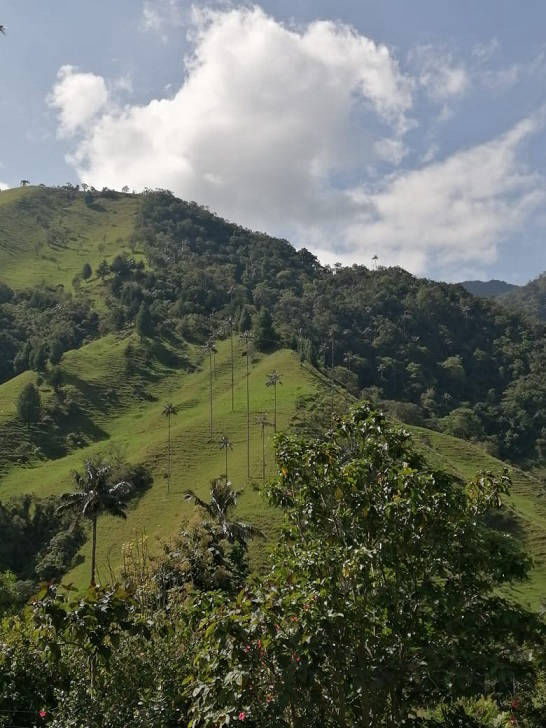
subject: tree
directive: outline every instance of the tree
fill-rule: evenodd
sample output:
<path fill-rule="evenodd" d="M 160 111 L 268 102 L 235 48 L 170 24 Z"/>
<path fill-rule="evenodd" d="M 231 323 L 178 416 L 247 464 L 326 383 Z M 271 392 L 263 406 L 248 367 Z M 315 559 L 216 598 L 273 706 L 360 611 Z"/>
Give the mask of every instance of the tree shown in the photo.
<path fill-rule="evenodd" d="M 275 347 L 278 342 L 278 337 L 273 325 L 273 320 L 270 311 L 264 307 L 259 313 L 256 318 L 254 329 L 254 338 L 257 349 L 264 352 L 269 351 Z"/>
<path fill-rule="evenodd" d="M 226 328 L 229 333 L 230 339 L 231 367 L 231 407 L 232 413 L 234 410 L 234 348 L 233 331 L 235 323 L 234 317 L 230 315 L 226 318 L 225 323 Z"/>
<path fill-rule="evenodd" d="M 103 282 L 110 272 L 110 267 L 107 262 L 104 258 L 99 265 L 96 270 L 96 274 L 98 278 L 100 278 Z"/>
<path fill-rule="evenodd" d="M 83 266 L 81 273 L 81 275 L 84 280 L 88 280 L 91 278 L 92 274 L 92 268 L 91 266 L 87 261 Z"/>
<path fill-rule="evenodd" d="M 154 331 L 153 322 L 149 309 L 144 300 L 141 304 L 135 320 L 135 327 L 142 343 L 145 338 L 153 336 Z"/>
<path fill-rule="evenodd" d="M 122 191 L 124 194 L 128 194 L 130 189 L 129 186 L 125 185 L 122 187 Z"/>
<path fill-rule="evenodd" d="M 168 421 L 168 484 L 167 492 L 170 493 L 172 465 L 171 433 L 171 418 L 176 415 L 178 411 L 176 406 L 169 402 L 163 407 L 162 414 L 167 417 Z"/>
<path fill-rule="evenodd" d="M 262 479 L 265 483 L 266 462 L 265 457 L 265 429 L 267 426 L 271 426 L 272 423 L 268 421 L 266 414 L 263 413 L 257 416 L 256 422 L 261 428 L 262 450 Z"/>
<path fill-rule="evenodd" d="M 191 717 L 213 727 L 216 715 L 239 716 L 262 728 L 305 726 L 395 728 L 406 725 L 436 725 L 412 719 L 418 711 L 482 695 L 484 686 L 504 704 L 513 698 L 514 685 L 537 685 L 537 669 L 532 652 L 542 650 L 544 629 L 539 617 L 501 596 L 500 586 L 524 579 L 531 565 L 517 540 L 486 525 L 488 512 L 501 506 L 509 485 L 507 476 L 482 473 L 465 487 L 449 474 L 429 469 L 410 444 L 410 435 L 401 428 L 391 426 L 367 405 L 360 405 L 319 439 L 310 440 L 287 435 L 277 437 L 278 479 L 267 487 L 273 504 L 284 510 L 290 524 L 273 556 L 273 569 L 267 577 L 242 591 L 236 602 L 224 600 L 200 626 L 199 652 L 193 664 L 199 666 L 188 689 Z M 478 726 L 461 711 L 460 719 L 443 726 Z M 227 674 L 238 676 L 230 681 L 221 678 Z"/>
<path fill-rule="evenodd" d="M 224 450 L 225 454 L 225 477 L 228 481 L 228 451 L 233 449 L 233 444 L 225 434 L 223 434 L 220 440 L 219 446 L 221 450 Z"/>
<path fill-rule="evenodd" d="M 250 330 L 252 325 L 252 320 L 247 306 L 244 306 L 241 311 L 239 322 L 239 330 L 241 333 Z"/>
<path fill-rule="evenodd" d="M 282 379 L 280 374 L 276 370 L 272 370 L 274 371 L 267 375 L 266 386 L 274 388 L 274 421 L 273 425 L 275 434 L 277 431 L 277 385 L 282 385 Z"/>
<path fill-rule="evenodd" d="M 224 479 L 216 479 L 211 482 L 210 499 L 208 503 L 202 500 L 191 490 L 186 490 L 185 495 L 186 500 L 190 500 L 208 514 L 210 518 L 220 526 L 225 537 L 231 543 L 238 541 L 245 549 L 249 539 L 258 536 L 263 537 L 263 533 L 252 525 L 239 521 L 230 520 L 230 513 L 236 506 L 238 498 L 242 491 L 233 490 L 231 482 Z"/>
<path fill-rule="evenodd" d="M 25 187 L 29 185 L 30 183 L 30 181 L 26 179 L 22 179 L 20 182 L 20 186 Z"/>
<path fill-rule="evenodd" d="M 60 496 L 61 503 L 57 510 L 74 512 L 77 524 L 81 517 L 90 520 L 92 525 L 91 586 L 95 586 L 96 566 L 97 522 L 101 515 L 107 513 L 115 517 L 126 519 L 127 498 L 133 490 L 133 485 L 126 481 L 111 484 L 112 466 L 107 463 L 98 464 L 91 461 L 86 461 L 83 473 L 74 472 L 75 491 Z"/>
<path fill-rule="evenodd" d="M 203 353 L 209 356 L 209 413 L 209 426 L 210 442 L 213 438 L 213 357 L 217 350 L 216 349 L 214 340 L 211 337 L 207 342 L 203 348 Z"/>
<path fill-rule="evenodd" d="M 249 392 L 249 347 L 254 335 L 248 330 L 242 333 L 240 337 L 244 347 L 243 355 L 246 359 L 246 400 L 247 422 L 247 477 L 250 478 L 250 415 Z"/>
<path fill-rule="evenodd" d="M 36 386 L 32 383 L 28 383 L 21 392 L 17 400 L 17 413 L 21 420 L 27 425 L 27 429 L 30 430 L 31 425 L 39 420 L 41 412 L 41 399 L 40 394 Z"/>

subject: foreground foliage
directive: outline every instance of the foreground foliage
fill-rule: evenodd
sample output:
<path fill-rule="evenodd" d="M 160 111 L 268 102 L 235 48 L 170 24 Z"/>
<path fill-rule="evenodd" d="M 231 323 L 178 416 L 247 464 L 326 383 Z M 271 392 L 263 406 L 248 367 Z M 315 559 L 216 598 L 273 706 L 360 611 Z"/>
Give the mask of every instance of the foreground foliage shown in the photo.
<path fill-rule="evenodd" d="M 267 574 L 242 582 L 233 547 L 246 538 L 231 538 L 210 503 L 198 503 L 206 521 L 184 536 L 141 578 L 132 579 L 129 589 L 98 587 L 75 599 L 60 589 L 46 589 L 23 616 L 4 622 L 0 636 L 0 724 L 34 725 L 41 710 L 45 724 L 53 726 L 187 726 L 209 728 L 241 723 L 262 728 L 308 726 L 481 726 L 511 724 L 539 728 L 546 716 L 539 692 L 544 658 L 544 627 L 539 618 L 502 598 L 499 587 L 526 577 L 530 562 L 513 538 L 487 527 L 485 516 L 500 507 L 510 485 L 508 476 L 483 473 L 465 487 L 443 472 L 430 471 L 412 449 L 407 433 L 390 425 L 366 405 L 361 405 L 324 436 L 312 440 L 284 435 L 277 437 L 278 479 L 267 487 L 269 498 L 286 512 L 288 526 Z M 195 568 L 200 562 L 210 575 L 200 583 Z M 210 557 L 195 559 L 201 549 Z"/>

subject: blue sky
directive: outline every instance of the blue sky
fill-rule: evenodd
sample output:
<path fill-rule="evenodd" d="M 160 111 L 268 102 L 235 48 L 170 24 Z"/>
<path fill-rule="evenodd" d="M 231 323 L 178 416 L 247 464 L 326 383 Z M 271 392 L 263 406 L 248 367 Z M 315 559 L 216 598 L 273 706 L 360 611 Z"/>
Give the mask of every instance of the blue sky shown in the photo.
<path fill-rule="evenodd" d="M 546 5 L 541 1 L 393 0 L 269 0 L 256 5 L 231 2 L 190 3 L 183 0 L 127 0 L 82 2 L 27 0 L 0 0 L 0 23 L 7 27 L 7 35 L 0 38 L 0 122 L 0 186 L 15 186 L 21 178 L 48 184 L 84 181 L 96 186 L 167 187 L 181 197 L 198 201 L 233 221 L 285 237 L 316 252 L 324 262 L 369 263 L 375 253 L 384 264 L 399 264 L 420 275 L 449 280 L 498 277 L 521 284 L 546 269 L 546 41 L 544 35 Z"/>

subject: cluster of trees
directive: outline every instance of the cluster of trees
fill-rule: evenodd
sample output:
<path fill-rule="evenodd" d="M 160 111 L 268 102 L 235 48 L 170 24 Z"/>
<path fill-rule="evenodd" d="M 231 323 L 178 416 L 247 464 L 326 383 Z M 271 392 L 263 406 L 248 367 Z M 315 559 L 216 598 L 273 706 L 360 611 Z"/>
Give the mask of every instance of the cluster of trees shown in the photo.
<path fill-rule="evenodd" d="M 234 517 L 237 495 L 224 479 L 213 482 L 209 503 L 188 492 L 202 514 L 153 560 L 142 547 L 127 553 L 123 585 L 94 588 L 76 598 L 56 587 L 45 587 L 29 609 L 0 624 L 0 725 L 32 726 L 41 723 L 57 728 L 180 726 L 215 728 L 230 725 L 341 728 L 356 726 L 430 728 L 434 726 L 476 728 L 516 725 L 526 728 L 541 728 L 546 722 L 544 624 L 540 618 L 502 597 L 503 586 L 525 579 L 531 564 L 514 537 L 491 529 L 488 520 L 509 491 L 509 477 L 484 472 L 465 486 L 444 472 L 430 470 L 412 448 L 408 434 L 363 404 L 316 439 L 280 434 L 277 439 L 278 477 L 265 489 L 271 502 L 284 511 L 287 525 L 265 574 L 251 577 L 248 572 L 247 545 L 259 532 Z"/>
<path fill-rule="evenodd" d="M 97 521 L 104 512 L 123 518 L 131 499 L 139 496 L 152 485 L 152 476 L 143 465 L 130 465 L 121 455 L 113 453 L 106 462 L 103 457 L 85 463 L 82 472 L 73 472 L 75 490 L 62 496 L 42 499 L 27 495 L 0 504 L 0 531 L 2 535 L 0 542 L 0 615 L 14 611 L 21 607 L 36 590 L 39 583 L 45 581 L 58 581 L 76 562 L 78 552 L 86 540 L 85 522 L 90 522 L 92 539 L 91 584 L 95 581 L 95 557 L 97 538 Z"/>
<path fill-rule="evenodd" d="M 97 336 L 99 331 L 99 317 L 88 302 L 65 292 L 62 286 L 56 287 L 41 286 L 16 292 L 0 280 L 0 349 L 2 353 L 0 360 L 0 384 L 21 372 L 30 369 L 39 372 L 44 372 L 48 365 L 58 365 L 64 352 L 78 347 Z"/>

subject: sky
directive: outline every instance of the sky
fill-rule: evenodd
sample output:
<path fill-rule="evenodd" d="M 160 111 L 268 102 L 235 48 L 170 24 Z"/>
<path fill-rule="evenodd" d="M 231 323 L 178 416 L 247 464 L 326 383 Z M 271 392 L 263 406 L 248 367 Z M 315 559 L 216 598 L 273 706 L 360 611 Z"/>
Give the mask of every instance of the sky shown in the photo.
<path fill-rule="evenodd" d="M 546 269 L 546 4 L 541 0 L 411 0 L 263 0 L 260 4 L 219 1 L 157 0 L 54 0 L 0 0 L 0 23 L 8 30 L 0 39 L 0 189 L 18 184 L 21 179 L 48 185 L 85 182 L 96 187 L 166 188 L 184 199 L 193 200 L 239 224 L 289 239 L 296 246 L 311 249 L 323 263 L 370 264 L 375 254 L 382 265 L 400 265 L 415 274 L 448 281 L 497 278 L 523 284 Z"/>

